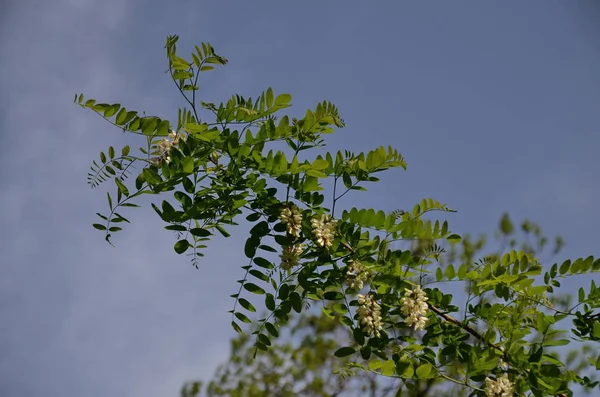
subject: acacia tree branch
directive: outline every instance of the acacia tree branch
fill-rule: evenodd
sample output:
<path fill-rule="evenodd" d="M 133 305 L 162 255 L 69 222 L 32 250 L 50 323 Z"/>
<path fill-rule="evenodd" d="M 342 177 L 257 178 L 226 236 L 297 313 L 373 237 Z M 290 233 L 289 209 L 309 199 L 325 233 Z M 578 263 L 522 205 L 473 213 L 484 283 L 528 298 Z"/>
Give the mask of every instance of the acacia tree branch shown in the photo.
<path fill-rule="evenodd" d="M 474 329 L 468 325 L 461 322 L 450 316 L 434 306 L 428 303 L 429 308 L 435 313 L 439 316 L 443 318 L 447 322 L 449 322 L 463 329 L 470 334 L 482 342 L 491 347 L 501 352 L 505 357 L 506 355 L 505 350 L 495 344 L 485 340 L 485 338 L 478 332 Z"/>

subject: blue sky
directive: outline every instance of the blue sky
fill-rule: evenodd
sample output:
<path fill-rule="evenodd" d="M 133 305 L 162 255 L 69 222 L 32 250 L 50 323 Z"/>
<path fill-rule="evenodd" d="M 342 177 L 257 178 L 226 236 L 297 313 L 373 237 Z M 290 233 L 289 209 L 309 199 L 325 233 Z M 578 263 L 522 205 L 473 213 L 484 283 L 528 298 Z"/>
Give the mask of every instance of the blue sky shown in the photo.
<path fill-rule="evenodd" d="M 82 0 L 10 1 L 0 9 L 0 134 L 1 265 L 0 270 L 0 396 L 175 396 L 184 380 L 208 378 L 228 354 L 230 294 L 234 292 L 243 260 L 241 231 L 212 245 L 200 271 L 172 251 L 174 240 L 149 207 L 130 213 L 133 224 L 115 238 L 116 248 L 109 247 L 92 227 L 96 213 L 105 210 L 104 190 L 91 190 L 85 183 L 90 160 L 109 146 L 136 143 L 93 114 L 71 104 L 75 93 L 173 119 L 183 102 L 167 76 L 163 45 L 167 34 L 180 34 L 179 50 L 185 53 L 202 40 L 209 42 L 231 62 L 201 83 L 202 99 L 217 102 L 235 93 L 255 96 L 269 86 L 293 95 L 293 116 L 325 99 L 335 102 L 348 126 L 328 139 L 328 148 L 360 151 L 388 144 L 398 148 L 409 162 L 408 172 L 390 172 L 366 194 L 354 196 L 347 204 L 366 205 L 387 210 L 410 207 L 424 197 L 433 197 L 460 211 L 450 217 L 452 231 L 477 233 L 493 231 L 502 212 L 538 222 L 549 236 L 561 234 L 568 243 L 561 257 L 600 256 L 598 225 L 600 194 L 598 155 L 600 147 L 600 29 L 596 24 L 600 9 L 595 2 L 518 1 L 494 2 L 295 2 Z"/>

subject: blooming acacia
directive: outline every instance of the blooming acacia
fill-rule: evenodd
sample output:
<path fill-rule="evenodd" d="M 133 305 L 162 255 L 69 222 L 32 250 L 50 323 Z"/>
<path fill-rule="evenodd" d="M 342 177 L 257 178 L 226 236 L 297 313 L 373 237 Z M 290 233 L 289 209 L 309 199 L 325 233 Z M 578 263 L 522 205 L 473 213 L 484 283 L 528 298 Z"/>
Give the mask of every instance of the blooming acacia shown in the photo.
<path fill-rule="evenodd" d="M 513 397 L 514 393 L 514 386 L 510 381 L 506 372 L 503 375 L 495 379 L 491 379 L 486 376 L 485 383 L 485 392 L 487 397 Z"/>
<path fill-rule="evenodd" d="M 406 323 L 410 326 L 414 326 L 414 330 L 424 330 L 427 322 L 427 317 L 428 307 L 426 303 L 428 299 L 424 291 L 419 286 L 415 286 L 412 290 L 407 288 L 404 295 L 401 300 L 401 310 L 404 316 L 406 316 Z"/>
<path fill-rule="evenodd" d="M 281 260 L 281 265 L 280 265 L 283 270 L 288 270 L 297 265 L 300 257 L 304 249 L 302 244 L 298 244 L 290 246 L 285 246 L 282 248 L 282 252 L 280 256 Z"/>
<path fill-rule="evenodd" d="M 370 273 L 362 264 L 359 260 L 349 260 L 346 273 L 346 281 L 350 289 L 355 290 L 359 290 L 363 289 L 365 281 L 369 280 Z"/>
<path fill-rule="evenodd" d="M 280 216 L 280 220 L 287 226 L 287 232 L 291 235 L 295 237 L 300 237 L 300 235 L 302 224 L 302 215 L 296 205 L 293 204 L 282 209 Z"/>
<path fill-rule="evenodd" d="M 378 337 L 381 336 L 382 325 L 381 318 L 381 307 L 375 300 L 372 294 L 363 295 L 359 294 L 357 297 L 359 306 L 357 313 L 359 320 L 364 326 L 367 333 L 371 334 L 371 333 Z"/>
<path fill-rule="evenodd" d="M 198 104 L 215 115 L 214 122 L 200 121 L 195 96 L 186 99 L 191 108 L 180 109 L 175 129 L 185 131 L 185 141 L 169 130 L 170 122 L 156 117 L 140 117 L 118 105 L 97 104 L 80 96 L 78 102 L 128 131 L 146 137 L 148 144 L 136 158 L 126 145 L 117 159 L 113 148 L 100 156 L 102 165 L 92 169 L 90 184 L 113 177 L 117 188 L 116 200 L 108 194 L 109 215 L 98 214 L 104 223 L 94 224 L 110 243 L 112 234 L 122 229 L 113 222 L 128 222 L 116 209 L 135 206 L 131 201 L 144 194 L 173 193 L 173 200 L 164 200 L 153 209 L 178 236 L 174 248 L 178 254 L 189 253 L 196 268 L 208 241 L 216 233 L 229 237 L 227 229 L 236 225 L 243 213 L 253 225 L 243 250 L 248 259 L 232 311 L 234 329 L 242 331 L 237 321 L 253 322 L 237 305 L 252 313 L 254 306 L 240 296 L 244 291 L 265 296 L 265 305 L 271 312 L 257 334 L 256 348 L 266 350 L 278 333 L 276 324 L 285 324 L 291 311 L 301 312 L 311 299 L 338 301 L 327 314 L 339 318 L 344 325 L 363 332 L 354 332 L 356 346 L 343 351 L 352 354 L 357 352 L 383 375 L 426 380 L 441 374 L 472 389 L 495 370 L 499 354 L 515 373 L 527 371 L 538 382 L 515 381 L 514 390 L 539 395 L 565 393 L 573 380 L 589 388 L 599 385 L 589 378 L 579 376 L 546 351 L 569 340 L 552 341 L 556 325 L 565 317 L 573 318 L 572 334 L 583 341 L 600 341 L 596 310 L 600 305 L 599 289 L 592 282 L 588 292 L 580 288 L 578 306 L 556 308 L 547 304 L 549 295 L 560 287 L 559 277 L 600 271 L 600 261 L 590 257 L 549 267 L 540 286 L 542 269 L 537 260 L 523 251 L 512 251 L 498 258 L 487 258 L 478 264 L 466 260 L 456 266 L 438 261 L 445 249 L 434 241 L 454 243 L 461 239 L 450 231 L 447 221 L 422 219 L 431 211 L 454 212 L 438 201 L 425 198 L 410 211 L 384 211 L 350 208 L 334 219 L 336 205 L 350 190 L 365 190 L 364 184 L 377 181 L 376 172 L 407 166 L 396 149 L 381 147 L 365 153 L 340 152 L 310 159 L 305 150 L 324 146 L 322 136 L 344 125 L 334 104 L 321 102 L 301 120 L 273 114 L 289 106 L 292 98 L 286 94 L 276 96 L 270 88 L 255 100 L 237 96 L 218 106 L 204 101 Z M 170 74 L 182 93 L 195 92 L 198 73 L 211 69 L 204 64 L 227 64 L 208 44 L 196 48 L 192 63 L 176 55 L 176 37 L 167 39 Z M 446 282 L 459 282 L 466 286 L 470 298 L 463 310 L 452 303 L 452 296 L 441 291 Z M 356 316 L 352 315 L 348 297 L 367 284 L 375 294 L 359 295 Z M 355 263 L 344 269 L 350 258 L 359 258 L 372 269 L 372 277 L 363 278 Z M 420 250 L 388 248 L 390 243 L 401 241 L 427 242 Z M 418 280 L 420 284 L 433 275 L 440 288 L 406 288 Z M 332 178 L 331 210 L 327 208 L 323 179 Z M 144 165 L 133 183 L 125 184 L 133 164 Z M 266 149 L 267 144 L 286 143 L 291 151 Z M 407 325 L 425 331 L 422 335 L 403 334 Z M 459 369 L 458 375 L 444 373 L 449 360 Z M 281 266 L 274 265 L 268 253 L 280 253 Z M 294 199 L 303 211 L 292 206 L 280 211 Z M 398 345 L 411 354 L 397 355 Z M 449 314 L 457 313 L 465 320 L 461 322 Z M 490 384 L 490 391 L 498 390 L 498 383 Z M 294 269 L 302 255 L 304 265 Z M 547 345 L 536 346 L 536 337 Z M 160 161 L 147 161 L 158 154 Z M 306 254 L 299 243 L 306 243 Z M 600 358 L 593 364 L 600 369 Z"/>
<path fill-rule="evenodd" d="M 336 231 L 337 221 L 327 214 L 323 214 L 320 218 L 315 218 L 311 220 L 311 224 L 313 229 L 313 233 L 316 238 L 316 241 L 318 245 L 327 249 L 331 247 L 333 243 L 335 236 Z"/>

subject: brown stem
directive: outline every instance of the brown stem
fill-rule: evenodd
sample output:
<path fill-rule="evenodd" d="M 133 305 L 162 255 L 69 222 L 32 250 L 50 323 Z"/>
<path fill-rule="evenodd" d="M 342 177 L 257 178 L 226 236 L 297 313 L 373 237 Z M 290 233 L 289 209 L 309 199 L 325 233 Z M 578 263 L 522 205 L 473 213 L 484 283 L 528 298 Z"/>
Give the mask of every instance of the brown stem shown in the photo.
<path fill-rule="evenodd" d="M 430 304 L 427 304 L 432 311 L 445 320 L 463 329 L 473 336 L 486 344 L 491 347 L 500 351 L 505 355 L 504 350 L 500 347 L 490 342 L 486 341 L 482 335 L 474 329 L 468 325 L 464 324 L 452 317 L 441 311 L 441 310 Z"/>

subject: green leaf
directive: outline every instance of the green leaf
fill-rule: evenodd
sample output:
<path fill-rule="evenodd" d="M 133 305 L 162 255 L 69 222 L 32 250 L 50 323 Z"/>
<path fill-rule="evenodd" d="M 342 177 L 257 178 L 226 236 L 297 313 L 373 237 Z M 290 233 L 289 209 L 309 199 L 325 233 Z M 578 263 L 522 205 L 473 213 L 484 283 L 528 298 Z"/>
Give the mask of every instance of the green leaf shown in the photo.
<path fill-rule="evenodd" d="M 216 225 L 215 227 L 221 234 L 222 235 L 227 238 L 231 236 L 229 232 L 220 225 Z"/>
<path fill-rule="evenodd" d="M 396 372 L 400 378 L 406 379 L 410 379 L 413 378 L 414 374 L 414 368 L 410 363 L 406 362 L 401 362 L 397 364 Z"/>
<path fill-rule="evenodd" d="M 147 118 L 144 118 L 141 123 L 141 129 L 143 134 L 149 136 L 153 135 L 153 134 L 156 129 L 158 123 L 158 119 L 155 117 L 151 117 Z"/>
<path fill-rule="evenodd" d="M 505 235 L 509 235 L 513 234 L 514 230 L 514 227 L 508 215 L 509 214 L 504 213 L 502 217 L 500 223 L 500 228 L 501 232 Z"/>
<path fill-rule="evenodd" d="M 326 300 L 339 300 L 344 298 L 344 296 L 341 292 L 335 291 L 328 291 L 323 294 L 323 298 Z"/>
<path fill-rule="evenodd" d="M 212 234 L 209 230 L 202 228 L 192 228 L 191 230 L 190 228 L 190 232 L 193 236 L 200 237 L 207 237 L 211 235 Z"/>
<path fill-rule="evenodd" d="M 120 108 L 121 107 L 120 104 L 113 104 L 104 110 L 104 116 L 105 118 L 109 118 L 115 114 Z"/>
<path fill-rule="evenodd" d="M 258 339 L 259 339 L 261 343 L 265 344 L 266 346 L 270 346 L 271 344 L 271 342 L 267 335 L 262 334 L 258 334 Z"/>
<path fill-rule="evenodd" d="M 271 108 L 273 105 L 274 96 L 273 91 L 271 87 L 269 87 L 266 92 L 266 104 L 267 108 Z"/>
<path fill-rule="evenodd" d="M 190 247 L 190 243 L 186 240 L 180 240 L 176 242 L 174 246 L 174 249 L 177 254 L 182 254 Z"/>
<path fill-rule="evenodd" d="M 249 214 L 246 218 L 248 221 L 253 222 L 254 222 L 259 219 L 262 215 L 258 212 L 254 212 L 254 213 Z"/>
<path fill-rule="evenodd" d="M 112 199 L 109 193 L 110 192 L 107 192 L 107 196 L 109 207 L 112 211 L 113 208 Z"/>
<path fill-rule="evenodd" d="M 261 245 L 257 248 L 270 252 L 277 252 L 277 250 L 272 247 L 271 247 L 267 245 Z"/>
<path fill-rule="evenodd" d="M 241 321 L 245 323 L 251 323 L 251 321 L 247 316 L 240 312 L 235 312 L 234 314 L 236 318 L 237 318 Z"/>
<path fill-rule="evenodd" d="M 593 325 L 593 328 L 592 333 L 595 338 L 600 339 L 600 322 L 596 321 L 595 321 Z M 600 363 L 600 355 L 597 362 L 598 363 Z M 596 364 L 597 366 L 599 365 L 597 364 Z"/>
<path fill-rule="evenodd" d="M 458 272 L 457 273 L 459 279 L 462 280 L 464 279 L 467 273 L 467 266 L 464 262 L 459 268 Z"/>
<path fill-rule="evenodd" d="M 174 225 L 169 225 L 164 228 L 167 230 L 176 231 L 185 232 L 188 230 L 185 226 L 176 224 L 172 224 Z"/>
<path fill-rule="evenodd" d="M 152 185 L 155 185 L 161 183 L 162 181 L 161 177 L 155 169 L 151 167 L 150 167 L 142 169 L 142 174 L 145 181 Z"/>
<path fill-rule="evenodd" d="M 188 71 L 178 71 L 174 73 L 173 74 L 173 79 L 179 80 L 191 78 L 193 77 L 193 73 L 192 73 Z"/>
<path fill-rule="evenodd" d="M 382 363 L 381 370 L 381 374 L 385 376 L 391 376 L 395 374 L 396 370 L 396 363 L 392 360 L 386 360 L 386 361 Z"/>
<path fill-rule="evenodd" d="M 239 334 L 243 334 L 243 332 L 241 328 L 238 324 L 233 321 L 232 320 L 231 324 L 234 330 Z"/>
<path fill-rule="evenodd" d="M 117 115 L 115 120 L 115 124 L 121 126 L 126 124 L 134 118 L 137 114 L 137 112 L 133 111 L 131 111 L 127 112 L 125 108 L 121 108 L 121 109 Z"/>
<path fill-rule="evenodd" d="M 275 99 L 275 103 L 274 105 L 278 107 L 287 107 L 291 101 L 292 98 L 291 95 L 287 94 L 279 94 Z"/>
<path fill-rule="evenodd" d="M 259 238 L 255 236 L 252 236 L 246 240 L 244 251 L 245 255 L 249 258 L 253 258 L 256 254 L 256 250 L 258 246 L 259 244 L 260 246 L 260 238 Z"/>
<path fill-rule="evenodd" d="M 562 346 L 566 345 L 570 343 L 570 341 L 566 339 L 558 339 L 556 340 L 545 340 L 543 344 L 543 346 Z"/>
<path fill-rule="evenodd" d="M 444 275 L 442 269 L 438 267 L 436 270 L 436 280 L 437 282 L 441 281 L 444 277 Z"/>
<path fill-rule="evenodd" d="M 279 336 L 279 333 L 277 329 L 273 324 L 269 322 L 265 322 L 265 324 L 264 324 L 266 329 L 272 336 L 277 337 Z"/>
<path fill-rule="evenodd" d="M 187 174 L 189 174 L 193 173 L 194 169 L 194 158 L 190 156 L 186 156 L 188 157 L 183 158 L 182 163 L 183 172 Z"/>
<path fill-rule="evenodd" d="M 321 159 L 315 159 L 311 165 L 312 168 L 318 170 L 323 170 L 328 168 L 329 166 L 329 164 L 327 160 Z"/>
<path fill-rule="evenodd" d="M 168 136 L 170 128 L 170 122 L 167 120 L 161 120 L 158 124 L 158 126 L 156 131 L 156 135 L 159 136 Z"/>
<path fill-rule="evenodd" d="M 268 351 L 268 347 L 262 343 L 258 342 L 255 345 L 257 348 L 263 351 Z"/>
<path fill-rule="evenodd" d="M 446 238 L 450 243 L 455 244 L 461 241 L 461 237 L 459 235 L 455 234 L 452 234 Z"/>
<path fill-rule="evenodd" d="M 201 140 L 208 142 L 215 140 L 220 134 L 220 131 L 216 129 L 201 133 L 193 134 L 193 136 Z"/>
<path fill-rule="evenodd" d="M 256 312 L 256 308 L 247 300 L 243 298 L 239 298 L 238 301 L 243 308 L 251 312 Z"/>
<path fill-rule="evenodd" d="M 559 270 L 560 275 L 562 275 L 566 274 L 569 270 L 571 265 L 571 261 L 569 260 L 567 260 L 563 262 L 560 267 Z"/>
<path fill-rule="evenodd" d="M 265 292 L 265 290 L 258 286 L 252 283 L 245 283 L 243 286 L 245 287 L 243 288 L 250 292 L 256 294 L 264 294 Z"/>
<path fill-rule="evenodd" d="M 250 272 L 248 273 L 259 279 L 262 281 L 268 281 L 269 279 L 269 277 L 265 274 L 256 269 L 252 269 L 248 271 Z"/>
<path fill-rule="evenodd" d="M 291 304 L 293 309 L 299 314 L 302 310 L 302 299 L 299 293 L 297 292 L 292 292 L 289 297 L 289 300 Z"/>
<path fill-rule="evenodd" d="M 190 63 L 186 60 L 171 53 L 170 58 L 171 62 L 171 66 L 176 70 L 186 70 L 190 68 L 191 67 Z"/>
<path fill-rule="evenodd" d="M 446 268 L 445 274 L 448 279 L 449 280 L 453 279 L 456 275 L 455 269 L 453 265 L 454 264 L 449 264 Z"/>
<path fill-rule="evenodd" d="M 275 310 L 276 304 L 274 295 L 270 293 L 267 293 L 265 297 L 265 305 L 267 309 L 272 311 Z"/>
<path fill-rule="evenodd" d="M 342 347 L 334 352 L 334 355 L 339 358 L 341 358 L 353 355 L 356 351 L 354 348 L 350 347 Z"/>
<path fill-rule="evenodd" d="M 106 230 L 106 226 L 99 224 L 93 224 L 93 227 L 99 230 L 103 230 L 102 231 Z"/>
<path fill-rule="evenodd" d="M 423 379 L 432 378 L 431 373 L 433 368 L 431 364 L 430 363 L 426 363 L 421 365 L 416 369 L 416 374 L 419 379 Z"/>
<path fill-rule="evenodd" d="M 319 186 L 319 182 L 317 177 L 311 176 L 307 176 L 302 186 L 303 191 L 306 192 L 310 192 L 315 191 L 322 190 L 322 187 Z"/>
<path fill-rule="evenodd" d="M 115 124 L 120 125 L 126 124 L 125 123 L 125 121 L 124 121 L 127 115 L 127 111 L 125 108 L 121 108 L 121 109 L 118 113 L 115 120 Z"/>
<path fill-rule="evenodd" d="M 259 237 L 264 236 L 266 236 L 269 232 L 269 226 L 268 222 L 264 221 L 261 221 L 251 228 L 250 233 L 252 237 L 256 237 L 259 244 L 260 240 Z"/>
<path fill-rule="evenodd" d="M 352 181 L 350 176 L 347 172 L 343 172 L 342 177 L 343 182 L 346 188 L 350 189 L 351 187 L 352 189 Z"/>
<path fill-rule="evenodd" d="M 126 145 L 128 146 L 124 146 L 121 151 L 122 156 L 127 156 L 129 154 L 130 150 L 130 146 Z"/>
<path fill-rule="evenodd" d="M 183 186 L 187 193 L 192 194 L 196 193 L 195 192 L 195 188 L 194 184 L 188 177 L 184 177 L 183 179 L 182 177 L 182 182 Z"/>
<path fill-rule="evenodd" d="M 119 178 L 116 178 L 114 179 L 119 191 L 125 196 L 127 197 L 129 196 L 129 192 L 127 188 Z"/>
<path fill-rule="evenodd" d="M 270 269 L 274 268 L 274 265 L 266 259 L 261 257 L 255 257 L 253 260 L 254 263 L 258 266 L 266 269 Z"/>
<path fill-rule="evenodd" d="M 278 294 L 278 298 L 281 300 L 285 300 L 288 298 L 290 290 L 289 285 L 285 283 L 284 283 L 280 285 Z"/>

